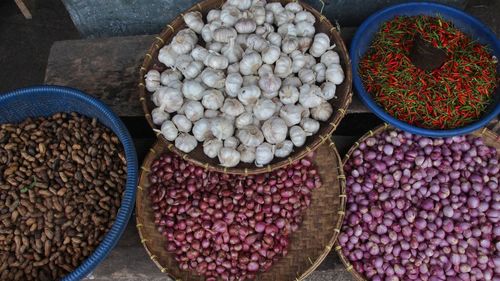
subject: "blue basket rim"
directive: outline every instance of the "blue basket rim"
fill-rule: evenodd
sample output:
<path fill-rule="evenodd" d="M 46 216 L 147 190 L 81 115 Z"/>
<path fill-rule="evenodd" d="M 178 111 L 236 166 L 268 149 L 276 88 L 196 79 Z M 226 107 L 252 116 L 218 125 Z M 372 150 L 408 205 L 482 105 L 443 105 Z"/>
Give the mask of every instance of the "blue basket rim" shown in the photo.
<path fill-rule="evenodd" d="M 404 131 L 420 135 L 431 137 L 447 137 L 466 134 L 470 133 L 485 126 L 494 118 L 500 114 L 500 104 L 499 102 L 492 108 L 490 112 L 484 115 L 480 119 L 465 126 L 453 129 L 448 129 L 444 130 L 423 128 L 411 125 L 394 117 L 389 114 L 372 99 L 365 89 L 357 70 L 359 62 L 358 56 L 355 55 L 359 48 L 359 42 L 369 26 L 381 16 L 396 11 L 400 11 L 408 10 L 415 7 L 424 5 L 445 12 L 451 12 L 459 14 L 474 26 L 483 30 L 491 44 L 493 49 L 500 50 L 500 42 L 490 28 L 473 16 L 466 13 L 460 10 L 446 5 L 428 2 L 408 2 L 387 7 L 376 12 L 363 21 L 363 22 L 357 30 L 350 45 L 350 56 L 352 64 L 353 80 L 354 86 L 362 102 L 377 116 L 390 124 Z"/>
<path fill-rule="evenodd" d="M 72 272 L 62 278 L 65 281 L 81 280 L 94 270 L 98 264 L 102 262 L 116 245 L 125 229 L 131 216 L 135 203 L 138 163 L 135 147 L 129 132 L 126 127 L 117 115 L 106 105 L 97 99 L 77 89 L 68 87 L 40 85 L 17 89 L 0 95 L 0 102 L 28 94 L 41 93 L 57 93 L 72 96 L 96 107 L 108 117 L 113 125 L 119 130 L 116 132 L 110 128 L 117 136 L 120 140 L 123 146 L 127 163 L 127 177 L 120 207 L 111 228 L 106 234 L 101 242 L 95 249 L 93 253 L 89 256 Z"/>

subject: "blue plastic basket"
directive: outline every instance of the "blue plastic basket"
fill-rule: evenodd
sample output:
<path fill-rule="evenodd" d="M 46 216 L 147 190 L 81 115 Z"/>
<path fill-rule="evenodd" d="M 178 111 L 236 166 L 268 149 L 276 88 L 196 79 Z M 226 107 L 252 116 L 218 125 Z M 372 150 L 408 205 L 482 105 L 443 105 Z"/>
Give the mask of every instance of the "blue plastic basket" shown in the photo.
<path fill-rule="evenodd" d="M 127 175 L 126 186 L 118 213 L 112 227 L 92 254 L 78 267 L 61 280 L 67 281 L 80 280 L 90 273 L 109 253 L 114 247 L 128 224 L 135 202 L 138 163 L 135 148 L 130 135 L 125 126 L 121 121 L 106 105 L 94 98 L 89 96 L 78 90 L 66 87 L 52 86 L 36 86 L 13 91 L 0 96 L 0 123 L 6 123 L 19 122 L 29 117 L 49 116 L 58 112 L 77 112 L 88 117 L 96 118 L 117 135 L 123 145 L 127 162 Z"/>
<path fill-rule="evenodd" d="M 350 57 L 352 61 L 354 86 L 362 101 L 367 107 L 379 117 L 388 123 L 394 126 L 410 133 L 434 137 L 445 137 L 466 134 L 476 130 L 486 125 L 494 118 L 500 114 L 500 87 L 497 87 L 494 97 L 495 101 L 488 108 L 480 119 L 463 127 L 445 130 L 429 129 L 413 126 L 392 116 L 376 103 L 365 89 L 361 78 L 358 71 L 359 61 L 370 46 L 374 36 L 383 23 L 397 16 L 414 16 L 418 15 L 439 16 L 450 21 L 458 28 L 482 44 L 489 46 L 496 57 L 500 59 L 500 42 L 489 28 L 475 18 L 460 10 L 439 4 L 423 2 L 415 2 L 396 5 L 381 10 L 374 14 L 364 21 L 357 31 L 351 44 L 350 53 Z M 497 73 L 500 72 L 500 68 L 497 64 Z"/>

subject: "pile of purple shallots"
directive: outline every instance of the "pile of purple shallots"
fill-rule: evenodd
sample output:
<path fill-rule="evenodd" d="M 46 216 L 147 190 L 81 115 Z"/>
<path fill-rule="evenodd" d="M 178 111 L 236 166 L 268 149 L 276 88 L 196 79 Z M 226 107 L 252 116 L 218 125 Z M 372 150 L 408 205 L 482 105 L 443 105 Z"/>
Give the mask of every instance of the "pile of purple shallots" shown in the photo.
<path fill-rule="evenodd" d="M 500 195 L 498 187 L 500 165 L 496 149 L 485 144 L 482 139 L 470 135 L 441 139 L 426 138 L 395 130 L 388 130 L 365 140 L 352 154 L 345 166 L 348 198 L 346 218 L 339 240 L 343 253 L 353 265 L 355 270 L 369 280 L 445 280 L 449 281 L 468 280 L 497 280 L 500 275 L 500 226 Z"/>
<path fill-rule="evenodd" d="M 195 166 L 174 155 L 164 154 L 153 162 L 151 168 L 149 193 L 154 213 L 154 218 L 158 231 L 167 238 L 165 249 L 173 254 L 181 269 L 190 270 L 197 274 L 205 276 L 207 281 L 224 280 L 241 280 L 254 279 L 257 273 L 267 271 L 275 261 L 287 254 L 291 233 L 297 230 L 302 220 L 302 213 L 311 203 L 311 191 L 322 184 L 317 170 L 313 165 L 311 157 L 303 159 L 297 163 L 270 173 L 253 176 L 240 176 L 211 172 Z"/>

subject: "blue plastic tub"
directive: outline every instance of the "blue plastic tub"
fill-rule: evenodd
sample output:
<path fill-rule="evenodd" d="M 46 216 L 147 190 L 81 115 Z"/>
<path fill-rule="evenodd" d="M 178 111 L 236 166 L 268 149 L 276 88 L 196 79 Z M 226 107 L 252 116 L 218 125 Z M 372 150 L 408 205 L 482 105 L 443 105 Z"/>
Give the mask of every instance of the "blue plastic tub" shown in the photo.
<path fill-rule="evenodd" d="M 497 86 L 494 101 L 480 119 L 463 127 L 448 130 L 428 129 L 414 126 L 395 118 L 389 114 L 373 100 L 369 93 L 367 93 L 364 87 L 358 71 L 358 65 L 361 58 L 370 46 L 374 36 L 383 23 L 397 16 L 414 16 L 419 15 L 440 16 L 450 21 L 458 28 L 482 44 L 489 46 L 496 57 L 500 59 L 500 42 L 489 28 L 475 18 L 460 10 L 439 4 L 423 2 L 415 2 L 396 5 L 381 10 L 366 19 L 356 32 L 350 47 L 350 57 L 352 61 L 354 86 L 364 104 L 379 117 L 388 123 L 398 128 L 411 133 L 416 134 L 433 137 L 446 137 L 466 134 L 476 130 L 486 125 L 494 118 L 500 114 L 500 86 Z M 497 64 L 497 74 L 500 69 Z"/>
<path fill-rule="evenodd" d="M 115 246 L 127 225 L 134 206 L 137 180 L 137 158 L 135 148 L 131 137 L 125 126 L 121 121 L 106 105 L 94 98 L 89 96 L 78 90 L 66 87 L 52 86 L 35 86 L 37 87 L 24 88 L 0 95 L 0 123 L 8 123 L 19 122 L 29 117 L 49 116 L 58 112 L 77 112 L 88 117 L 94 117 L 116 134 L 122 143 L 127 161 L 127 174 L 126 187 L 123 196 L 121 205 L 113 225 L 95 251 L 78 267 L 72 272 L 63 278 L 64 281 L 80 280 L 88 274 L 104 259 Z"/>

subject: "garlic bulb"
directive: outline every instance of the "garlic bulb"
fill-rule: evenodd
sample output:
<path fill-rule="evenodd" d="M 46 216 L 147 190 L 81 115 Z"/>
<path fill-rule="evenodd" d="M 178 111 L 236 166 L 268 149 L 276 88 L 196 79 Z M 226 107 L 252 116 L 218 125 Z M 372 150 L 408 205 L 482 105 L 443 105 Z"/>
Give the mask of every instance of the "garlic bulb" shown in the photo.
<path fill-rule="evenodd" d="M 299 36 L 311 38 L 313 37 L 315 33 L 315 29 L 313 24 L 307 21 L 300 21 L 295 24 L 296 29 L 297 33 L 297 36 Z"/>
<path fill-rule="evenodd" d="M 315 58 L 312 55 L 308 54 L 304 54 L 305 58 L 305 66 L 303 67 L 307 68 L 311 68 L 317 63 Z"/>
<path fill-rule="evenodd" d="M 262 52 L 263 50 L 269 46 L 269 44 L 267 40 L 256 34 L 250 34 L 247 38 L 246 44 L 248 49 L 252 49 L 258 52 Z"/>
<path fill-rule="evenodd" d="M 322 63 L 316 63 L 312 68 L 312 69 L 316 75 L 316 79 L 315 77 L 316 82 L 321 83 L 325 81 L 326 75 L 326 66 Z"/>
<path fill-rule="evenodd" d="M 239 62 L 239 61 L 242 57 L 243 53 L 243 49 L 239 46 L 241 45 L 235 43 L 236 39 L 235 38 L 231 38 L 228 44 L 223 47 L 221 51 L 224 56 L 228 61 L 230 63 L 234 63 Z"/>
<path fill-rule="evenodd" d="M 275 14 L 276 14 L 280 13 L 284 11 L 284 8 L 280 2 L 270 2 L 272 3 L 268 3 L 265 5 L 265 9 L 270 11 Z"/>
<path fill-rule="evenodd" d="M 192 127 L 192 122 L 184 115 L 180 114 L 176 114 L 176 115 L 172 117 L 172 121 L 180 132 L 190 132 Z"/>
<path fill-rule="evenodd" d="M 157 125 L 161 125 L 164 121 L 168 120 L 170 117 L 169 113 L 165 112 L 164 109 L 157 107 L 159 108 L 154 108 L 151 113 L 151 115 L 153 123 Z"/>
<path fill-rule="evenodd" d="M 238 130 L 236 135 L 237 137 L 241 142 L 243 145 L 251 147 L 255 147 L 261 144 L 264 140 L 264 136 L 260 129 L 257 126 L 253 125 L 250 125 Z"/>
<path fill-rule="evenodd" d="M 236 30 L 234 28 L 230 27 L 220 27 L 213 31 L 213 32 L 212 36 L 215 41 L 223 43 L 228 43 L 232 38 L 236 38 L 237 34 Z"/>
<path fill-rule="evenodd" d="M 237 96 L 243 83 L 243 78 L 240 74 L 236 72 L 237 73 L 229 73 L 225 81 L 225 91 L 228 96 L 235 97 Z"/>
<path fill-rule="evenodd" d="M 319 105 L 311 109 L 311 114 L 314 119 L 321 121 L 327 121 L 332 114 L 333 113 L 333 109 L 330 103 L 324 101 Z"/>
<path fill-rule="evenodd" d="M 282 45 L 282 38 L 280 34 L 276 32 L 270 32 L 267 36 L 267 40 L 273 45 L 278 47 Z"/>
<path fill-rule="evenodd" d="M 296 37 L 292 36 L 286 36 L 282 41 L 282 51 L 287 54 L 289 54 L 298 49 L 298 40 Z"/>
<path fill-rule="evenodd" d="M 266 17 L 266 12 L 265 8 L 261 6 L 257 6 L 254 4 L 251 8 L 250 6 L 250 11 L 256 24 L 259 25 L 260 25 L 264 24 Z"/>
<path fill-rule="evenodd" d="M 273 91 L 275 92 L 262 92 L 262 96 L 265 98 L 270 99 L 272 99 L 278 96 L 278 91 Z"/>
<path fill-rule="evenodd" d="M 256 148 L 255 155 L 255 164 L 257 167 L 261 167 L 271 162 L 273 158 L 274 154 L 274 146 L 268 143 L 262 143 Z"/>
<path fill-rule="evenodd" d="M 269 64 L 264 64 L 259 68 L 258 72 L 258 76 L 261 77 L 267 74 L 272 74 L 274 73 L 273 66 Z"/>
<path fill-rule="evenodd" d="M 253 124 L 254 120 L 253 114 L 250 112 L 244 112 L 235 119 L 235 124 L 236 128 L 240 129 L 252 124 Z"/>
<path fill-rule="evenodd" d="M 238 93 L 238 98 L 244 106 L 245 105 L 254 105 L 257 101 L 261 95 L 261 91 L 259 87 L 255 85 L 249 85 L 251 86 L 246 86 L 242 87 Z"/>
<path fill-rule="evenodd" d="M 262 61 L 266 64 L 274 64 L 279 58 L 281 54 L 280 48 L 276 46 L 272 45 L 271 45 L 262 51 Z"/>
<path fill-rule="evenodd" d="M 299 124 L 302 118 L 302 113 L 304 110 L 303 106 L 291 104 L 287 104 L 280 109 L 280 113 L 279 115 L 285 122 L 288 127 L 290 127 Z"/>
<path fill-rule="evenodd" d="M 174 81 L 183 79 L 182 78 L 182 76 L 180 72 L 174 69 L 167 69 L 161 73 L 160 78 L 161 84 L 165 85 L 166 86 L 171 87 L 169 84 Z"/>
<path fill-rule="evenodd" d="M 249 36 L 249 34 L 238 34 L 236 38 L 235 43 L 236 44 L 245 49 L 247 49 L 247 44 L 246 46 L 247 39 Z"/>
<path fill-rule="evenodd" d="M 289 3 L 285 5 L 285 9 L 290 12 L 295 13 L 299 12 L 303 10 L 303 7 L 297 2 L 289 2 Z"/>
<path fill-rule="evenodd" d="M 157 90 L 160 86 L 160 75 L 159 71 L 155 70 L 149 70 L 147 74 L 145 76 L 145 84 L 146 88 L 149 92 L 153 92 Z"/>
<path fill-rule="evenodd" d="M 326 82 L 321 85 L 321 95 L 323 99 L 328 100 L 329 100 L 335 97 L 336 87 L 336 85 L 332 82 Z"/>
<path fill-rule="evenodd" d="M 219 52 L 221 51 L 223 46 L 224 46 L 223 43 L 219 42 L 211 42 L 206 44 L 207 48 L 207 49 L 215 52 Z"/>
<path fill-rule="evenodd" d="M 281 26 L 288 23 L 292 23 L 295 17 L 295 15 L 293 12 L 285 10 L 285 11 L 282 12 L 277 14 L 275 12 L 274 19 L 276 21 L 274 21 L 277 26 Z"/>
<path fill-rule="evenodd" d="M 254 117 L 258 120 L 266 120 L 273 116 L 276 111 L 277 110 L 276 105 L 272 100 L 264 98 L 258 99 L 253 108 Z"/>
<path fill-rule="evenodd" d="M 265 22 L 271 24 L 274 22 L 274 13 L 272 12 L 267 11 L 266 14 Z"/>
<path fill-rule="evenodd" d="M 220 116 L 221 112 L 217 110 L 213 110 L 207 109 L 206 111 L 205 109 L 204 117 L 209 119 Z"/>
<path fill-rule="evenodd" d="M 184 83 L 179 80 L 174 80 L 169 82 L 168 87 L 171 88 L 181 90 L 183 85 L 183 84 Z"/>
<path fill-rule="evenodd" d="M 295 126 L 291 127 L 289 132 L 291 141 L 295 146 L 299 147 L 303 146 L 306 140 L 306 132 L 299 126 Z"/>
<path fill-rule="evenodd" d="M 281 87 L 281 83 L 282 83 L 281 79 L 275 76 L 274 74 L 270 73 L 265 73 L 265 74 L 261 76 L 260 80 L 258 82 L 260 88 L 263 92 L 270 93 L 277 92 Z"/>
<path fill-rule="evenodd" d="M 342 83 L 344 79 L 344 73 L 342 67 L 338 64 L 332 64 L 328 66 L 328 67 L 325 74 L 326 76 L 326 81 L 332 82 L 337 85 L 338 85 Z"/>
<path fill-rule="evenodd" d="M 303 53 L 304 53 L 310 48 L 312 41 L 313 40 L 309 37 L 300 37 L 298 43 L 298 50 L 299 50 Z"/>
<path fill-rule="evenodd" d="M 239 144 L 239 140 L 236 137 L 232 136 L 224 140 L 224 147 L 232 148 L 236 149 L 237 148 Z"/>
<path fill-rule="evenodd" d="M 260 55 L 256 52 L 254 51 L 250 51 L 243 56 L 240 62 L 240 73 L 243 75 L 249 75 L 257 73 L 258 70 L 262 64 L 262 60 Z"/>
<path fill-rule="evenodd" d="M 187 118 L 192 122 L 196 121 L 200 119 L 204 116 L 204 109 L 205 109 L 201 103 L 199 101 L 189 100 L 183 105 L 184 109 L 184 113 Z"/>
<path fill-rule="evenodd" d="M 195 100 L 200 100 L 202 97 L 205 90 L 205 87 L 199 82 L 195 80 L 184 80 L 184 82 L 182 88 L 182 92 L 184 96 L 188 99 Z"/>
<path fill-rule="evenodd" d="M 321 89 L 317 86 L 316 85 L 304 84 L 304 85 L 300 87 L 299 102 L 301 105 L 307 108 L 312 108 L 317 106 L 321 104 L 324 100 L 320 97 L 321 93 Z"/>
<path fill-rule="evenodd" d="M 258 83 L 259 77 L 254 75 L 245 75 L 247 76 L 243 76 L 243 84 L 242 84 L 244 87 L 254 85 L 258 85 Z"/>
<path fill-rule="evenodd" d="M 272 117 L 264 122 L 261 128 L 262 131 L 265 138 L 268 143 L 275 144 L 283 142 L 286 139 L 288 131 L 288 128 L 284 120 L 278 117 Z"/>
<path fill-rule="evenodd" d="M 194 136 L 197 140 L 201 142 L 208 138 L 210 138 L 213 136 L 211 131 L 210 128 L 210 120 L 205 118 L 202 118 L 197 121 L 194 124 L 192 128 L 192 132 Z"/>
<path fill-rule="evenodd" d="M 249 9 L 252 5 L 253 0 L 229 0 L 226 2 L 230 5 L 236 6 L 239 10 L 245 10 Z"/>
<path fill-rule="evenodd" d="M 221 109 L 221 112 L 225 113 L 227 115 L 233 116 L 237 116 L 241 114 L 245 111 L 244 107 L 239 100 L 232 98 L 226 98 L 223 105 Z"/>
<path fill-rule="evenodd" d="M 294 50 L 290 55 L 290 56 L 292 59 L 292 71 L 293 73 L 297 73 L 302 69 L 303 69 L 306 63 L 306 58 L 304 54 L 300 51 L 298 50 Z"/>
<path fill-rule="evenodd" d="M 211 130 L 213 135 L 217 138 L 222 140 L 231 137 L 234 133 L 234 126 L 231 120 L 228 119 L 223 117 L 217 117 L 213 119 L 212 118 L 211 126 Z"/>
<path fill-rule="evenodd" d="M 202 104 L 204 108 L 212 110 L 216 110 L 222 107 L 224 100 L 224 96 L 221 91 L 214 89 L 209 89 L 205 91 L 204 91 L 202 95 L 203 95 L 202 100 Z"/>
<path fill-rule="evenodd" d="M 214 69 L 221 70 L 226 69 L 229 63 L 228 58 L 215 52 L 211 51 L 205 58 L 203 62 L 208 67 L 210 67 Z"/>
<path fill-rule="evenodd" d="M 241 162 L 247 163 L 251 163 L 255 161 L 255 152 L 256 148 L 254 147 L 248 147 L 242 144 L 240 144 L 237 149 L 240 153 L 240 158 Z"/>
<path fill-rule="evenodd" d="M 176 59 L 178 55 L 173 51 L 171 46 L 170 45 L 166 45 L 159 50 L 158 59 L 160 62 L 164 64 L 168 67 L 172 67 L 175 65 Z"/>
<path fill-rule="evenodd" d="M 214 158 L 218 156 L 219 152 L 223 146 L 223 142 L 220 140 L 216 138 L 208 138 L 210 139 L 206 139 L 203 144 L 203 148 L 204 154 L 211 158 Z"/>
<path fill-rule="evenodd" d="M 297 31 L 295 25 L 292 23 L 287 23 L 278 27 L 277 31 L 282 37 L 291 36 L 297 36 Z"/>
<path fill-rule="evenodd" d="M 166 87 L 160 87 L 155 93 L 156 96 L 157 94 L 157 100 L 159 104 L 166 112 L 171 113 L 172 113 L 178 110 L 182 107 L 183 103 L 184 102 L 182 92 L 177 89 Z"/>
<path fill-rule="evenodd" d="M 228 77 L 230 73 L 238 73 L 239 75 L 239 62 L 235 62 L 237 63 L 230 64 L 227 69 Z M 226 79 L 227 81 L 227 78 Z"/>
<path fill-rule="evenodd" d="M 292 141 L 288 140 L 286 140 L 282 142 L 275 145 L 275 156 L 278 157 L 286 157 L 291 154 L 292 151 L 293 153 L 293 145 Z"/>
<path fill-rule="evenodd" d="M 191 135 L 187 133 L 181 133 L 175 140 L 175 147 L 182 151 L 186 153 L 188 153 L 195 149 L 198 143 L 194 136 Z"/>
<path fill-rule="evenodd" d="M 200 61 L 192 61 L 188 62 L 182 62 L 176 65 L 176 67 L 182 74 L 186 79 L 193 79 L 197 77 L 200 73 L 204 67 L 204 64 Z"/>
<path fill-rule="evenodd" d="M 319 57 L 324 53 L 330 48 L 330 38 L 324 33 L 319 33 L 314 36 L 314 40 L 310 48 L 309 52 L 312 56 L 317 57 Z"/>
<path fill-rule="evenodd" d="M 189 12 L 185 14 L 184 14 L 183 18 L 186 25 L 197 33 L 200 33 L 202 28 L 203 28 L 204 24 L 203 22 L 201 13 L 197 11 L 193 11 L 195 12 Z"/>
<path fill-rule="evenodd" d="M 306 68 L 304 68 L 299 70 L 298 75 L 299 79 L 305 84 L 314 84 L 316 81 L 316 75 L 313 71 L 313 70 Z"/>
<path fill-rule="evenodd" d="M 299 93 L 298 88 L 292 85 L 287 85 L 282 87 L 279 91 L 279 96 L 282 103 L 287 104 L 294 104 L 298 101 L 299 97 Z"/>
<path fill-rule="evenodd" d="M 195 46 L 198 40 L 198 38 L 196 34 L 193 30 L 189 29 L 184 29 L 180 31 L 174 36 L 170 45 L 171 46 L 173 51 L 178 54 L 186 54 L 190 52 Z"/>
<path fill-rule="evenodd" d="M 212 24 L 207 24 L 203 26 L 200 33 L 203 40 L 207 43 L 212 42 L 213 40 L 213 35 L 212 37 L 213 32 L 211 26 L 212 28 Z M 213 11 L 212 9 L 211 11 Z"/>
<path fill-rule="evenodd" d="M 220 20 L 224 23 L 225 26 L 232 26 L 237 22 L 240 17 L 241 13 L 239 9 L 233 6 L 228 6 L 221 10 L 220 16 Z"/>
<path fill-rule="evenodd" d="M 274 32 L 275 29 L 273 25 L 268 23 L 264 23 L 263 25 L 257 27 L 255 31 L 255 35 L 256 34 L 262 37 L 262 38 L 266 38 L 269 33 Z"/>
<path fill-rule="evenodd" d="M 206 68 L 202 71 L 201 76 L 201 78 L 203 82 L 203 83 L 212 88 L 220 89 L 224 88 L 225 84 L 225 76 L 223 71 L 210 68 Z"/>
<path fill-rule="evenodd" d="M 337 52 L 336 52 L 332 50 L 328 50 L 330 51 L 326 51 L 321 57 L 320 61 L 327 66 L 331 65 L 332 64 L 340 64 L 340 58 Z"/>
<path fill-rule="evenodd" d="M 184 67 L 188 64 L 193 61 L 193 59 L 190 54 L 180 54 L 182 55 L 177 55 L 176 60 L 174 67 L 174 68 L 179 69 L 180 67 Z"/>
<path fill-rule="evenodd" d="M 235 24 L 235 28 L 238 33 L 248 34 L 249 33 L 253 33 L 256 29 L 256 23 L 253 19 L 249 19 L 241 18 Z"/>
<path fill-rule="evenodd" d="M 318 132 L 320 127 L 320 123 L 316 120 L 311 118 L 306 117 L 305 119 L 304 117 L 300 123 L 300 124 L 303 129 L 308 135 L 312 135 Z"/>
<path fill-rule="evenodd" d="M 287 56 L 283 56 L 283 54 L 276 62 L 274 72 L 275 70 L 275 75 L 281 78 L 285 78 L 292 73 L 292 63 L 291 59 Z"/>
<path fill-rule="evenodd" d="M 237 165 L 240 161 L 240 154 L 237 150 L 233 148 L 232 148 L 225 147 L 221 148 L 218 154 L 218 158 L 221 165 L 227 167 L 233 167 Z"/>
<path fill-rule="evenodd" d="M 207 22 L 211 22 L 215 20 L 220 20 L 221 10 L 213 9 L 211 11 L 210 9 L 206 17 L 207 18 Z"/>
<path fill-rule="evenodd" d="M 175 125 L 172 121 L 166 120 L 161 126 L 161 134 L 169 141 L 173 141 L 177 138 L 178 134 L 178 130 Z"/>
<path fill-rule="evenodd" d="M 283 80 L 282 86 L 293 86 L 297 88 L 298 88 L 303 85 L 302 84 L 302 83 L 298 77 L 293 76 L 289 76 Z"/>
<path fill-rule="evenodd" d="M 296 23 L 304 21 L 314 24 L 316 20 L 315 19 L 314 15 L 307 11 L 300 11 L 295 14 L 294 22 Z"/>

